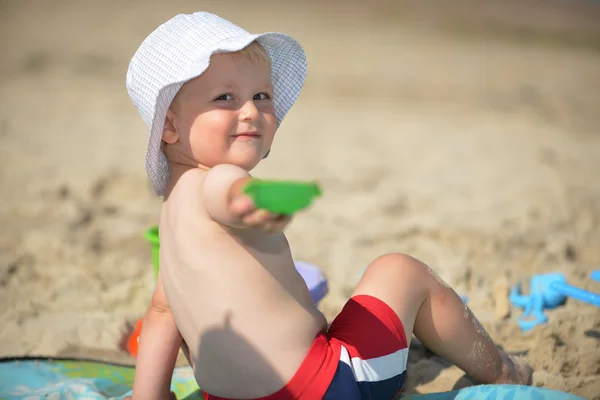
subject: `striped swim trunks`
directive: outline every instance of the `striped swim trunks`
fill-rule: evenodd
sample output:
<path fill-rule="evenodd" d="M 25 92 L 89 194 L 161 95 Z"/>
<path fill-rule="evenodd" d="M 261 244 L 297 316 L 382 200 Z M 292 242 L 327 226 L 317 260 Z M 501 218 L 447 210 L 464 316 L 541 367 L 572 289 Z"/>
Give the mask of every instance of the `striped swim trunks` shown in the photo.
<path fill-rule="evenodd" d="M 378 400 L 393 399 L 402 387 L 406 373 L 406 367 L 408 355 L 408 344 L 402 324 L 396 313 L 384 302 L 374 297 L 366 295 L 358 295 L 349 300 L 326 332 L 318 335 L 299 369 L 286 386 L 275 393 L 257 400 L 339 400 Z M 209 400 L 227 400 L 204 393 L 204 399 Z"/>

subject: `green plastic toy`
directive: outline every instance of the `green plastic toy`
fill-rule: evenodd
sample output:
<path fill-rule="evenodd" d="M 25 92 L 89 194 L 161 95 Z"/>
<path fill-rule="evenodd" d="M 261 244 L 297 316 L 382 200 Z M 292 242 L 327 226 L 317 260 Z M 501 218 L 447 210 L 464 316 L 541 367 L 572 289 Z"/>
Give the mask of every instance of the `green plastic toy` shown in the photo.
<path fill-rule="evenodd" d="M 285 215 L 290 215 L 309 206 L 314 198 L 321 195 L 321 190 L 318 184 L 314 182 L 272 181 L 274 180 L 260 180 L 256 179 L 249 182 L 244 188 L 244 192 L 252 197 L 257 208 L 265 209 L 273 213 Z"/>
<path fill-rule="evenodd" d="M 158 278 L 159 264 L 159 251 L 160 247 L 159 238 L 159 232 L 158 227 L 159 226 L 155 225 L 146 230 L 144 234 L 145 239 L 147 240 L 151 247 L 155 282 L 156 282 Z"/>

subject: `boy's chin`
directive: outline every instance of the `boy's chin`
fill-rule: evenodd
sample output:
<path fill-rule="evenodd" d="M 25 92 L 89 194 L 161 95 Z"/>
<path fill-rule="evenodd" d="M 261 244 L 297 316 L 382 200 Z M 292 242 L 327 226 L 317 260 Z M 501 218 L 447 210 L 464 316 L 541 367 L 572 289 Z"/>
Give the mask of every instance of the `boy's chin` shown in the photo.
<path fill-rule="evenodd" d="M 256 157 L 231 160 L 230 164 L 232 164 L 249 171 L 253 169 L 259 164 L 262 159 L 262 157 L 256 156 Z"/>
<path fill-rule="evenodd" d="M 219 157 L 212 157 L 211 159 L 207 159 L 205 165 L 210 168 L 216 165 L 221 164 L 227 164 L 234 165 L 243 169 L 249 171 L 255 168 L 268 154 L 268 152 L 256 151 L 249 152 L 245 152 L 224 154 Z"/>

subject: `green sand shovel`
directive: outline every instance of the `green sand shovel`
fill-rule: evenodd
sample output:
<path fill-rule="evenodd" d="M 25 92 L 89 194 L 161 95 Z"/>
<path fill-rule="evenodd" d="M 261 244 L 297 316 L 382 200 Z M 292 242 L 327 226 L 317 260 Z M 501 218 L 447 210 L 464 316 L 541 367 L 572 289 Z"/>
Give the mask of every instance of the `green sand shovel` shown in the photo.
<path fill-rule="evenodd" d="M 287 215 L 291 215 L 309 206 L 312 202 L 314 198 L 321 195 L 321 190 L 318 184 L 313 182 L 275 181 L 273 180 L 251 180 L 242 190 L 253 199 L 254 203 L 257 208 L 265 209 L 273 213 Z"/>

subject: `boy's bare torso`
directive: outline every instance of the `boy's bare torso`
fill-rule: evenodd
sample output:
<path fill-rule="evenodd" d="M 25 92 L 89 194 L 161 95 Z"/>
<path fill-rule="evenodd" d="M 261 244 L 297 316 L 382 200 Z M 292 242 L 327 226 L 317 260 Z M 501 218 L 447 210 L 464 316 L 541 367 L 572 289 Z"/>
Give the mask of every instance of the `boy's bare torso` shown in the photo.
<path fill-rule="evenodd" d="M 211 394 L 222 397 L 261 397 L 275 392 L 290 380 L 304 359 L 317 334 L 326 329 L 327 323 L 323 315 L 314 305 L 303 279 L 295 268 L 288 243 L 283 233 L 269 233 L 257 230 L 230 228 L 215 222 L 203 208 L 201 188 L 206 172 L 198 170 L 191 170 L 183 175 L 164 203 L 160 222 L 161 260 L 161 276 L 169 304 L 181 334 L 189 348 L 196 379 Z"/>

